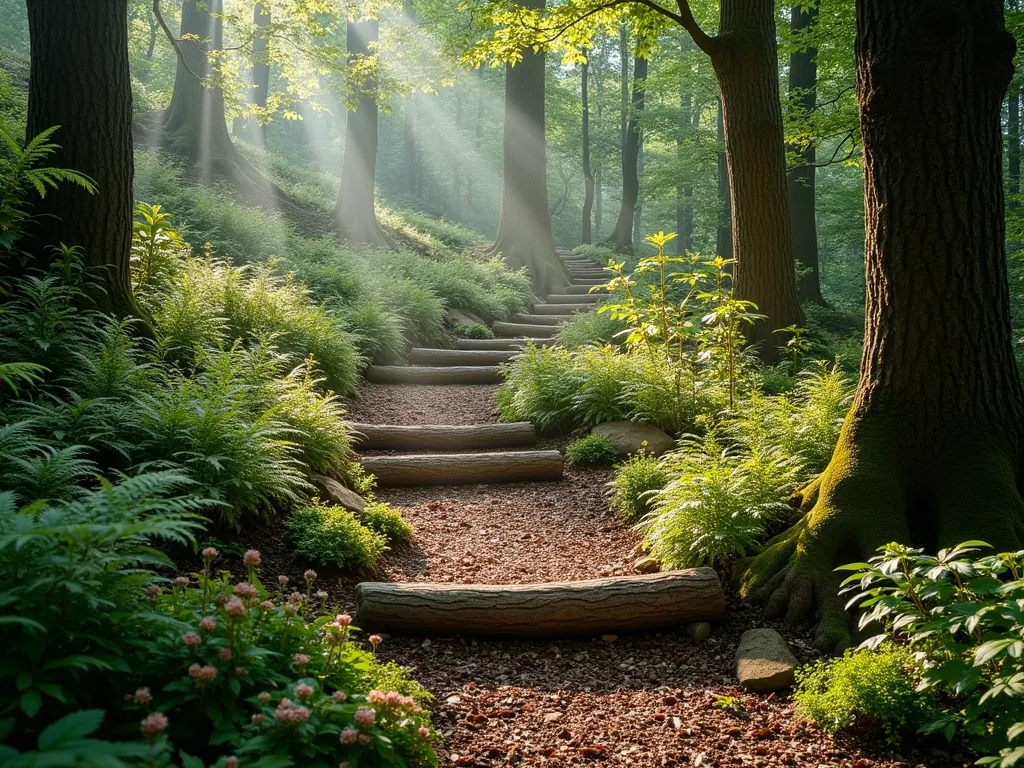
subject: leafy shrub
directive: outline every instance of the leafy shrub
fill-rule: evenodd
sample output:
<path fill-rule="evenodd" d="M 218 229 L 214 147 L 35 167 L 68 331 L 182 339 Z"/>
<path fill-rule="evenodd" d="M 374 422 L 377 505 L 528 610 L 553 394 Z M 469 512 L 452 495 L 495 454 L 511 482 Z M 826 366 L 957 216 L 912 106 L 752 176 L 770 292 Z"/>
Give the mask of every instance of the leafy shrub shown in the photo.
<path fill-rule="evenodd" d="M 664 488 L 669 478 L 663 467 L 656 457 L 641 453 L 629 458 L 617 467 L 615 479 L 609 484 L 615 491 L 610 504 L 630 521 L 638 521 L 650 511 L 653 493 Z"/>
<path fill-rule="evenodd" d="M 584 467 L 601 467 L 610 466 L 618 460 L 618 452 L 612 443 L 606 438 L 600 435 L 590 435 L 571 442 L 565 449 L 565 456 L 571 464 Z"/>
<path fill-rule="evenodd" d="M 401 511 L 393 508 L 383 502 L 372 502 L 367 504 L 359 519 L 364 526 L 381 535 L 390 543 L 402 541 L 410 538 L 414 532 L 414 528 L 402 515 Z"/>
<path fill-rule="evenodd" d="M 558 342 L 567 348 L 571 349 L 591 345 L 603 345 L 612 341 L 617 334 L 624 330 L 624 324 L 614 319 L 608 313 L 592 312 L 584 312 L 573 315 L 569 321 L 561 325 L 557 334 Z"/>
<path fill-rule="evenodd" d="M 471 325 L 459 324 L 455 326 L 454 334 L 458 337 L 473 339 L 491 339 L 495 338 L 493 331 L 489 328 L 478 323 L 474 323 Z"/>
<path fill-rule="evenodd" d="M 851 571 L 843 591 L 853 594 L 850 602 L 863 608 L 859 621 L 860 628 L 878 627 L 883 631 L 863 643 L 857 655 L 898 644 L 909 649 L 920 672 L 919 689 L 932 695 L 942 708 L 919 729 L 923 733 L 941 732 L 949 739 L 958 731 L 974 739 L 974 749 L 983 756 L 979 765 L 1015 766 L 1024 762 L 1024 748 L 1016 742 L 1024 731 L 1024 638 L 1024 620 L 1020 609 L 1024 596 L 1024 551 L 979 556 L 979 548 L 990 546 L 980 541 L 970 541 L 932 555 L 895 543 L 885 545 L 869 562 L 846 565 L 839 570 Z"/>
<path fill-rule="evenodd" d="M 297 553 L 317 565 L 332 565 L 341 568 L 368 568 L 373 566 L 386 549 L 387 540 L 385 536 L 361 524 L 354 514 L 344 508 L 325 504 L 314 498 L 310 503 L 297 507 L 286 522 L 287 532 L 295 544 Z"/>
<path fill-rule="evenodd" d="M 574 249 L 576 253 L 594 261 L 601 266 L 605 266 L 611 261 L 619 261 L 623 257 L 612 248 L 604 245 L 596 244 L 584 244 L 578 246 Z"/>
<path fill-rule="evenodd" d="M 921 674 L 912 654 L 904 648 L 890 645 L 875 651 L 847 652 L 842 658 L 820 662 L 797 671 L 796 715 L 812 722 L 828 733 L 834 734 L 859 724 L 880 728 L 889 744 L 896 744 L 908 733 L 929 720 L 932 714 L 931 697 L 916 690 Z"/>

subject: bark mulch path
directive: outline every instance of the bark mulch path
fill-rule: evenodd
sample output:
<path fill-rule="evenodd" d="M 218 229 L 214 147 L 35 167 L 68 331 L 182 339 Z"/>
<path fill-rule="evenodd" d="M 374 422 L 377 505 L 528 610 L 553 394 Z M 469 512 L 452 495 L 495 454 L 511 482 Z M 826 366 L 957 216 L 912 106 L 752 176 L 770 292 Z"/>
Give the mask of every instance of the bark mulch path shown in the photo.
<path fill-rule="evenodd" d="M 795 719 L 789 695 L 749 695 L 737 686 L 731 665 L 739 634 L 753 626 L 774 626 L 785 633 L 795 654 L 804 662 L 815 658 L 809 635 L 762 619 L 756 610 L 731 597 L 727 617 L 704 644 L 696 646 L 679 630 L 615 637 L 533 641 L 508 641 L 447 637 L 389 637 L 378 653 L 414 670 L 415 677 L 433 693 L 435 722 L 444 742 L 441 752 L 443 766 L 628 766 L 635 768 L 670 766 L 810 766 L 814 768 L 941 768 L 970 765 L 971 758 L 932 740 L 887 749 L 872 737 L 834 739 Z M 382 489 L 377 497 L 400 508 L 417 529 L 413 544 L 388 554 L 375 577 L 396 581 L 504 583 L 584 579 L 631 572 L 639 537 L 608 510 L 607 485 L 611 471 L 568 469 L 563 480 L 549 483 Z M 351 407 L 351 418 L 361 422 L 404 424 L 494 422 L 493 386 L 367 386 Z M 274 544 L 270 530 L 264 538 L 282 572 L 300 574 L 303 566 Z M 351 605 L 351 575 L 331 592 Z M 562 447 L 563 441 L 548 441 L 544 447 Z"/>

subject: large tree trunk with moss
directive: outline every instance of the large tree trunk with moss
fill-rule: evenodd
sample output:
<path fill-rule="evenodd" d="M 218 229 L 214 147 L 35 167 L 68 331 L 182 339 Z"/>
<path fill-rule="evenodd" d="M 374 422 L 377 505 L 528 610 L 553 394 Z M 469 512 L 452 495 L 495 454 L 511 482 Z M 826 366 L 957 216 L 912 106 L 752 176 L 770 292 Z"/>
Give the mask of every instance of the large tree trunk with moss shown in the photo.
<path fill-rule="evenodd" d="M 619 249 L 631 249 L 633 245 L 633 227 L 639 193 L 639 168 L 641 133 L 640 119 L 644 105 L 647 74 L 647 60 L 638 56 L 634 59 L 632 96 L 626 126 L 622 156 L 622 172 L 623 188 L 619 214 L 614 228 L 608 239 L 610 243 Z"/>
<path fill-rule="evenodd" d="M 798 282 L 798 295 L 800 300 L 824 304 L 820 284 L 820 272 L 815 213 L 815 174 L 816 152 L 814 142 L 806 141 L 789 149 L 798 156 L 797 164 L 790 169 L 788 179 L 793 257 L 802 269 Z M 789 64 L 789 93 L 792 106 L 802 119 L 809 119 L 816 106 L 817 64 L 817 50 L 812 46 L 791 52 Z M 804 8 L 795 4 L 791 9 L 791 30 L 798 35 L 813 27 L 818 15 L 818 6 L 813 4 Z"/>
<path fill-rule="evenodd" d="M 584 180 L 584 198 L 582 216 L 581 243 L 590 245 L 593 236 L 592 227 L 592 217 L 594 201 L 594 179 L 590 159 L 589 102 L 588 85 L 589 63 L 585 60 L 581 68 L 582 131 L 582 161 Z M 584 59 L 590 56 L 590 50 L 583 50 Z"/>
<path fill-rule="evenodd" d="M 568 282 L 568 277 L 556 256 L 548 205 L 544 102 L 545 74 L 544 54 L 524 49 L 522 61 L 514 65 L 506 64 L 502 193 L 498 228 L 491 255 L 501 255 L 512 269 L 527 268 L 534 292 L 541 296 L 559 292 Z M 544 0 L 532 0 L 523 4 L 535 8 L 544 8 Z"/>
<path fill-rule="evenodd" d="M 779 86 L 774 5 L 770 0 L 722 0 L 719 31 L 711 58 L 721 90 L 726 153 L 728 159 L 733 239 L 735 297 L 755 303 L 766 319 L 749 327 L 748 341 L 759 346 L 760 359 L 771 364 L 778 359 L 777 346 L 787 340 L 776 330 L 804 323 L 797 291 L 790 231 L 790 219 Z"/>
<path fill-rule="evenodd" d="M 350 241 L 382 247 L 387 245 L 375 214 L 375 174 L 378 143 L 378 117 L 376 64 L 373 58 L 372 48 L 379 38 L 379 22 L 373 19 L 348 23 L 346 44 L 354 79 L 349 83 L 357 95 L 356 110 L 347 112 L 346 139 L 338 202 L 333 214 L 337 230 L 341 236 Z M 367 65 L 370 73 L 361 67 L 352 67 L 353 63 Z"/>
<path fill-rule="evenodd" d="M 822 614 L 820 641 L 830 648 L 846 643 L 848 634 L 833 568 L 869 556 L 880 546 L 893 540 L 933 549 L 976 538 L 1009 550 L 1024 546 L 1024 508 L 1019 489 L 1024 443 L 1024 399 L 1012 351 L 1004 236 L 1000 106 L 1013 70 L 1014 39 L 1005 30 L 1001 0 L 954 0 L 938 5 L 928 0 L 857 0 L 857 73 L 865 163 L 866 256 L 866 332 L 860 384 L 829 467 L 801 496 L 806 516 L 756 558 L 738 568 L 743 593 L 768 599 L 770 611 L 801 620 L 817 604 Z"/>
<path fill-rule="evenodd" d="M 72 184 L 63 184 L 38 201 L 33 213 L 43 218 L 32 233 L 39 267 L 48 257 L 44 249 L 61 243 L 83 248 L 85 261 L 105 290 L 94 298 L 103 308 L 120 314 L 133 311 L 129 261 L 132 233 L 133 183 L 132 102 L 128 53 L 127 9 L 125 0 L 98 3 L 87 0 L 28 0 L 27 5 L 31 51 L 27 129 L 29 140 L 45 129 L 60 125 L 52 140 L 61 147 L 48 161 L 48 165 L 73 169 L 91 177 L 98 187 L 94 195 Z M 5 264 L 3 268 L 15 271 L 26 265 Z"/>

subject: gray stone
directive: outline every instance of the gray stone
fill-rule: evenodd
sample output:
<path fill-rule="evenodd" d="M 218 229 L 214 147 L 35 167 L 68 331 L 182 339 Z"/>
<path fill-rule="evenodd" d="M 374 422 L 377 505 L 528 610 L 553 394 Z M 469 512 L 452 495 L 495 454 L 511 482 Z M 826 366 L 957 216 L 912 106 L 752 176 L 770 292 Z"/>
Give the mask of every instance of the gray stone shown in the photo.
<path fill-rule="evenodd" d="M 657 456 L 675 447 L 675 441 L 662 430 L 652 425 L 640 424 L 629 421 L 613 421 L 603 423 L 596 426 L 591 430 L 592 434 L 600 435 L 608 440 L 614 445 L 620 456 L 624 458 L 631 454 L 636 454 L 642 449 L 649 455 Z"/>
<path fill-rule="evenodd" d="M 477 324 L 488 327 L 488 324 L 478 316 L 467 310 L 457 308 L 449 307 L 446 311 L 448 317 L 453 323 L 463 325 L 469 326 Z"/>
<path fill-rule="evenodd" d="M 660 572 L 661 568 L 659 561 L 653 557 L 648 556 L 644 556 L 635 561 L 634 568 L 638 573 L 645 574 L 651 574 Z"/>
<path fill-rule="evenodd" d="M 799 663 L 791 652 L 784 638 L 775 630 L 764 628 L 747 630 L 741 637 L 735 656 L 736 673 L 740 683 L 746 689 L 757 692 L 769 692 L 781 690 L 793 684 L 795 670 Z"/>
<path fill-rule="evenodd" d="M 360 514 L 365 510 L 366 502 L 362 497 L 336 480 L 326 476 L 314 474 L 311 478 L 311 482 L 318 491 L 322 500 L 342 507 L 356 514 Z"/>
<path fill-rule="evenodd" d="M 686 633 L 695 644 L 701 644 L 710 636 L 712 628 L 710 623 L 706 622 L 694 622 L 686 625 L 685 629 Z"/>

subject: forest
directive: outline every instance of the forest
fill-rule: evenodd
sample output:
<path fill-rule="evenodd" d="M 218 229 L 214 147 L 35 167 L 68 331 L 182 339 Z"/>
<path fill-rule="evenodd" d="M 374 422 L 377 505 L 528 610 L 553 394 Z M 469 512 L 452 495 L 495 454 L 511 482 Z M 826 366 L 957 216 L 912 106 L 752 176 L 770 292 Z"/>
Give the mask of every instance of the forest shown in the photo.
<path fill-rule="evenodd" d="M 1014 0 L 15 0 L 0 0 L 0 765 L 15 768 L 313 768 L 807 766 L 814 768 L 1024 767 L 1024 198 L 1021 191 L 1024 11 Z"/>

